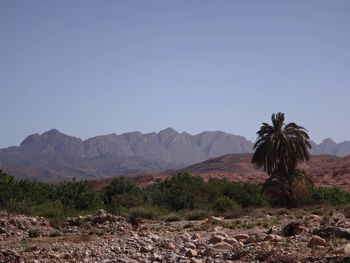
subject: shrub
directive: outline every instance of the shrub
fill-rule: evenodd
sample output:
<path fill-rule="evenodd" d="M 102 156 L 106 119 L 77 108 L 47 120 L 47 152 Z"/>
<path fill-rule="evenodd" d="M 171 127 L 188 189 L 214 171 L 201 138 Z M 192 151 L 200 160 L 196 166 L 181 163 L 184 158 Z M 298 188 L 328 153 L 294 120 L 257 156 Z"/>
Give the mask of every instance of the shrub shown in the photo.
<path fill-rule="evenodd" d="M 103 198 L 105 204 L 110 205 L 129 208 L 137 206 L 141 204 L 141 190 L 134 182 L 127 178 L 123 176 L 114 179 L 109 185 L 105 187 L 102 194 Z"/>
<path fill-rule="evenodd" d="M 99 193 L 92 188 L 90 184 L 86 181 L 74 181 L 72 182 L 65 182 L 57 185 L 54 189 L 51 198 L 54 200 L 60 200 L 65 207 L 68 207 L 74 210 L 92 210 L 102 206 L 102 201 Z"/>
<path fill-rule="evenodd" d="M 205 183 L 202 178 L 196 176 L 192 176 L 187 173 L 179 173 L 179 174 L 168 179 L 162 182 L 160 182 L 150 187 L 148 190 L 151 196 L 151 202 L 155 205 L 167 208 L 168 209 L 174 211 L 189 209 L 194 209 L 202 206 L 203 201 L 205 204 L 205 200 L 203 197 Z"/>
<path fill-rule="evenodd" d="M 144 207 L 138 207 L 130 210 L 129 215 L 130 218 L 145 219 L 154 219 L 156 218 L 156 214 L 152 210 L 143 208 Z"/>
<path fill-rule="evenodd" d="M 315 202 L 322 203 L 326 203 L 330 204 L 335 205 L 347 204 L 350 203 L 350 193 L 342 191 L 341 189 L 333 187 L 333 188 L 320 187 L 316 189 L 315 189 L 313 193 L 313 200 L 315 200 Z"/>
<path fill-rule="evenodd" d="M 215 200 L 214 204 L 213 205 L 213 209 L 218 212 L 224 213 L 229 211 L 238 209 L 239 207 L 239 205 L 234 201 L 226 196 L 222 196 Z"/>
<path fill-rule="evenodd" d="M 223 195 L 231 199 L 236 201 L 240 206 L 245 207 L 256 207 L 267 206 L 269 203 L 267 198 L 262 191 L 261 186 L 249 183 L 231 182 L 225 180 L 213 179 L 208 180 L 208 189 L 207 191 L 209 196 L 209 200 L 214 201 Z"/>
<path fill-rule="evenodd" d="M 55 230 L 49 233 L 49 237 L 58 237 L 63 235 L 63 233 L 57 230 Z"/>
<path fill-rule="evenodd" d="M 31 238 L 35 238 L 41 236 L 42 233 L 41 232 L 39 229 L 32 229 L 28 231 L 28 236 Z"/>
<path fill-rule="evenodd" d="M 168 215 L 162 217 L 161 219 L 166 222 L 171 222 L 180 221 L 182 220 L 181 216 L 177 214 L 172 213 Z"/>

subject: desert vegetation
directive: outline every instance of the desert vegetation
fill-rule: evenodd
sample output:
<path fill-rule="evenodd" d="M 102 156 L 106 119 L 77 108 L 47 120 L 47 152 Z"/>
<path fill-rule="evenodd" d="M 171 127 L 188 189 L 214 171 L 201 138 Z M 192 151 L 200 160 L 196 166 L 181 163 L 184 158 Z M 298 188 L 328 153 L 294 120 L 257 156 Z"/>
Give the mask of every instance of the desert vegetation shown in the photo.
<path fill-rule="evenodd" d="M 43 216 L 49 218 L 54 225 L 61 224 L 66 217 L 88 214 L 103 209 L 118 215 L 133 215 L 141 218 L 174 220 L 179 219 L 202 219 L 210 215 L 222 215 L 228 217 L 237 217 L 258 208 L 284 207 L 284 200 L 277 200 L 263 192 L 262 186 L 249 183 L 230 182 L 225 180 L 211 179 L 206 182 L 200 177 L 191 175 L 187 173 L 180 173 L 162 182 L 156 182 L 152 185 L 144 188 L 139 187 L 127 177 L 117 177 L 106 187 L 100 190 L 96 190 L 86 181 L 71 181 L 58 184 L 53 184 L 24 180 L 16 180 L 13 176 L 0 172 L 0 209 L 4 211 L 35 216 Z M 342 191 L 336 188 L 312 188 L 307 198 L 298 200 L 296 205 L 300 207 L 306 206 L 329 205 L 345 205 L 350 203 L 350 193 Z"/>

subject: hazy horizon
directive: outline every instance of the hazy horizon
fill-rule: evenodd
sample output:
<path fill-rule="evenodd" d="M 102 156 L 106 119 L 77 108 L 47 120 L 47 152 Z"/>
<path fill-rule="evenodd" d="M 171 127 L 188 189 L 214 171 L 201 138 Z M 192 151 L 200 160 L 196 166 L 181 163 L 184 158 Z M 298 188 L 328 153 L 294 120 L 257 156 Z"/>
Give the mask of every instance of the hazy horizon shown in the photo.
<path fill-rule="evenodd" d="M 295 122 L 308 129 L 311 140 L 319 143 L 327 137 L 339 142 L 350 140 L 350 130 L 348 101 L 350 97 L 350 2 L 345 0 L 331 1 L 322 0 L 300 1 L 208 1 L 204 0 L 184 1 L 66 1 L 0 1 L 0 89 L 3 101 L 0 105 L 1 132 L 0 148 L 17 145 L 30 134 L 41 133 L 54 128 L 64 133 L 84 139 L 98 135 L 139 131 L 143 133 L 156 132 L 169 127 L 181 132 L 197 134 L 203 131 L 220 131 L 243 136 L 253 141 L 262 122 L 270 122 L 271 113 L 284 111 L 287 122 Z"/>

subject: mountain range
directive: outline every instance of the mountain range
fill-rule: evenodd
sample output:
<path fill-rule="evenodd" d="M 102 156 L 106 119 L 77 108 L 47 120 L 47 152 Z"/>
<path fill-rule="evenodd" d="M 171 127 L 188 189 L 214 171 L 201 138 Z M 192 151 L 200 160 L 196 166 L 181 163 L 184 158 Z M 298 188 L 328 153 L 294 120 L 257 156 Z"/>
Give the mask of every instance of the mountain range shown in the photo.
<path fill-rule="evenodd" d="M 157 133 L 151 133 L 143 134 L 139 132 L 130 132 L 119 135 L 113 134 L 98 136 L 84 140 L 64 134 L 55 129 L 50 130 L 41 134 L 34 134 L 29 136 L 18 146 L 12 146 L 0 150 L 0 169 L 5 171 L 19 178 L 27 178 L 48 181 L 57 181 L 68 180 L 72 178 L 81 179 L 92 179 L 120 175 L 162 171 L 172 169 L 178 169 L 213 158 L 228 154 L 252 153 L 253 143 L 242 136 L 229 134 L 221 131 L 203 132 L 196 135 L 192 135 L 185 132 L 180 133 L 171 128 L 167 128 Z M 350 142 L 336 143 L 330 139 L 326 139 L 320 144 L 312 143 L 311 154 L 327 154 L 337 156 L 343 156 L 350 155 Z"/>

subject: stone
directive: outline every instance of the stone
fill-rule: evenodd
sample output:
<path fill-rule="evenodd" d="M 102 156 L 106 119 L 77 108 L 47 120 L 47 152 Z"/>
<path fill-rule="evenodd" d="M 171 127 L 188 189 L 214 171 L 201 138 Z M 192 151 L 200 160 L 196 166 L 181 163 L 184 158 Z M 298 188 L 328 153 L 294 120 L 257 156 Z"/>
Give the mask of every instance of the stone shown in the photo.
<path fill-rule="evenodd" d="M 243 242 L 249 239 L 249 235 L 247 234 L 238 234 L 233 236 L 236 240 L 240 241 L 244 241 Z"/>
<path fill-rule="evenodd" d="M 193 258 L 191 258 L 190 263 L 203 263 L 203 261 L 199 259 Z"/>
<path fill-rule="evenodd" d="M 187 242 L 185 245 L 186 248 L 195 249 L 196 249 L 196 248 L 195 244 L 191 242 Z"/>
<path fill-rule="evenodd" d="M 312 237 L 308 243 L 308 247 L 309 247 L 313 248 L 311 247 L 321 246 L 325 246 L 326 244 L 326 240 L 325 240 L 322 238 L 318 236 L 312 236 Z"/>
<path fill-rule="evenodd" d="M 221 223 L 223 220 L 224 219 L 220 217 L 210 216 L 208 220 L 210 222 Z"/>
<path fill-rule="evenodd" d="M 216 244 L 223 241 L 224 239 L 224 237 L 217 235 L 213 235 L 208 242 L 210 244 Z"/>
<path fill-rule="evenodd" d="M 210 247 L 208 247 L 208 248 L 204 250 L 203 255 L 204 256 L 209 257 L 213 257 L 216 253 L 217 252 L 214 248 Z"/>
<path fill-rule="evenodd" d="M 200 235 L 198 233 L 194 233 L 191 238 L 191 240 L 196 240 L 200 239 Z"/>
<path fill-rule="evenodd" d="M 284 240 L 283 237 L 280 236 L 275 234 L 270 234 L 266 236 L 264 240 L 264 241 L 279 242 L 283 241 Z"/>
<path fill-rule="evenodd" d="M 234 238 L 225 238 L 223 241 L 231 245 L 236 244 L 239 242 Z"/>
<path fill-rule="evenodd" d="M 176 246 L 175 247 L 174 243 L 170 242 L 168 243 L 166 243 L 165 247 L 171 250 L 175 250 Z"/>
<path fill-rule="evenodd" d="M 252 243 L 264 241 L 267 235 L 267 234 L 260 232 L 256 232 L 254 233 L 249 235 L 249 239 L 247 240 L 242 240 L 249 243 Z"/>
<path fill-rule="evenodd" d="M 334 252 L 336 254 L 340 254 L 348 256 L 350 255 L 350 243 L 349 243 L 342 245 L 342 246 L 335 249 Z"/>
<path fill-rule="evenodd" d="M 188 249 L 185 254 L 185 256 L 190 258 L 198 256 L 197 255 L 197 251 L 193 249 Z"/>
<path fill-rule="evenodd" d="M 308 215 L 307 219 L 311 221 L 316 221 L 321 222 L 322 221 L 322 217 L 318 215 L 313 214 L 309 214 L 311 215 Z"/>
<path fill-rule="evenodd" d="M 328 238 L 332 236 L 339 238 L 342 238 L 350 240 L 350 230 L 349 228 L 345 228 L 333 226 L 329 226 L 331 227 L 322 228 L 314 230 L 312 234 L 317 235 L 324 238 Z"/>
<path fill-rule="evenodd" d="M 141 247 L 141 252 L 144 253 L 150 252 L 153 251 L 153 247 L 150 245 L 146 245 Z"/>
<path fill-rule="evenodd" d="M 185 242 L 192 240 L 191 239 L 191 235 L 190 237 L 189 233 L 185 232 L 186 233 L 182 234 L 181 239 Z"/>
<path fill-rule="evenodd" d="M 306 234 L 308 232 L 307 228 L 303 227 L 299 222 L 292 222 L 283 227 L 282 232 L 285 237 L 293 236 L 302 234 Z"/>
<path fill-rule="evenodd" d="M 234 247 L 226 242 L 222 241 L 223 242 L 220 242 L 212 246 L 212 248 L 218 251 L 231 251 L 233 248 Z"/>

